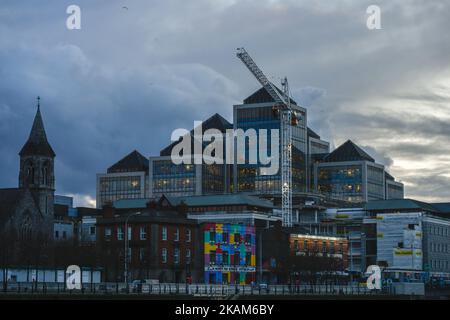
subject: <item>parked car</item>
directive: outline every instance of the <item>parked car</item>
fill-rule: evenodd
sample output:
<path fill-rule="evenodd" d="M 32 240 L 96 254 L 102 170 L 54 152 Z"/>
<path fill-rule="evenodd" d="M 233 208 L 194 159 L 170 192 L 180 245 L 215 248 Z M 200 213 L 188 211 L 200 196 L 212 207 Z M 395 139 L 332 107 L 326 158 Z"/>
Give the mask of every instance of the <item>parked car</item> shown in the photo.
<path fill-rule="evenodd" d="M 131 284 L 131 288 L 133 293 L 138 293 L 142 292 L 142 285 L 145 284 L 145 280 L 133 280 Z"/>

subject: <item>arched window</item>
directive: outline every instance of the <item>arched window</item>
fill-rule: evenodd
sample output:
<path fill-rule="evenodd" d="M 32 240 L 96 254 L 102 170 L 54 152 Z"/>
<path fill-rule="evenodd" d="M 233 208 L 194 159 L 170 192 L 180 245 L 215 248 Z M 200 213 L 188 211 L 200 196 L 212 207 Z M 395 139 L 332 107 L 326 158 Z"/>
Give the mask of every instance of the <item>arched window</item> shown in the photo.
<path fill-rule="evenodd" d="M 47 185 L 48 183 L 48 170 L 46 166 L 44 166 L 41 171 L 41 184 L 43 185 Z"/>
<path fill-rule="evenodd" d="M 20 236 L 22 240 L 31 240 L 32 232 L 32 224 L 29 211 L 26 212 L 26 217 L 23 222 L 21 228 Z"/>
<path fill-rule="evenodd" d="M 34 182 L 35 172 L 34 167 L 32 161 L 27 161 L 25 165 L 25 173 L 26 175 L 25 180 L 27 184 L 33 184 Z"/>

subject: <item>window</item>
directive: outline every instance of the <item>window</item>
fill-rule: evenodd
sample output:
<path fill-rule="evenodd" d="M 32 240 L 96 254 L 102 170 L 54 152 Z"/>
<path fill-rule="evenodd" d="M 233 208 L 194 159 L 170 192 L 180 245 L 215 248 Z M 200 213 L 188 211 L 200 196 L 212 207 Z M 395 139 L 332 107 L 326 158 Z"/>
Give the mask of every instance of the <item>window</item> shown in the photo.
<path fill-rule="evenodd" d="M 175 264 L 179 264 L 180 262 L 180 252 L 179 248 L 175 248 L 174 251 L 174 262 Z"/>
<path fill-rule="evenodd" d="M 229 241 L 229 234 L 227 233 L 223 233 L 222 236 L 222 242 L 224 243 L 228 243 Z"/>
<path fill-rule="evenodd" d="M 245 237 L 245 243 L 247 244 L 251 244 L 251 235 L 250 234 L 246 234 Z"/>
<path fill-rule="evenodd" d="M 117 227 L 117 240 L 123 240 L 123 238 L 124 236 L 122 227 Z"/>
<path fill-rule="evenodd" d="M 216 251 L 210 251 L 210 264 L 216 264 Z"/>
<path fill-rule="evenodd" d="M 128 230 L 127 235 L 127 240 L 132 240 L 132 228 L 133 227 L 129 226 L 127 232 Z"/>
<path fill-rule="evenodd" d="M 63 231 L 63 238 L 64 240 L 67 239 L 67 235 L 66 231 Z"/>
<path fill-rule="evenodd" d="M 55 238 L 58 239 L 59 237 L 59 232 L 57 229 L 55 232 Z"/>
<path fill-rule="evenodd" d="M 225 265 L 229 265 L 229 257 L 228 252 L 222 252 L 222 264 Z"/>
<path fill-rule="evenodd" d="M 294 250 L 298 250 L 299 248 L 298 240 L 294 240 Z"/>
<path fill-rule="evenodd" d="M 168 249 L 164 248 L 162 250 L 162 263 L 167 263 L 167 250 Z"/>
<path fill-rule="evenodd" d="M 215 231 L 210 231 L 210 242 L 215 242 L 216 240 L 216 235 Z"/>
<path fill-rule="evenodd" d="M 186 264 L 190 264 L 191 262 L 191 251 L 190 249 L 186 249 Z"/>
<path fill-rule="evenodd" d="M 96 233 L 96 227 L 95 226 L 91 226 L 90 229 L 90 235 L 95 235 Z"/>
<path fill-rule="evenodd" d="M 111 232 L 111 228 L 105 228 L 105 238 L 110 238 L 112 233 Z"/>
<path fill-rule="evenodd" d="M 140 240 L 146 240 L 147 236 L 146 229 L 145 227 L 140 227 Z"/>
<path fill-rule="evenodd" d="M 179 228 L 176 228 L 175 232 L 174 233 L 174 241 L 179 241 L 179 237 L 180 233 L 179 232 Z"/>
<path fill-rule="evenodd" d="M 165 241 L 167 240 L 167 227 L 162 227 L 162 240 Z"/>
<path fill-rule="evenodd" d="M 188 229 L 186 231 L 186 242 L 191 242 L 191 231 L 192 230 Z"/>
<path fill-rule="evenodd" d="M 142 262 L 146 260 L 146 252 L 145 248 L 140 248 L 139 251 L 139 260 Z"/>
<path fill-rule="evenodd" d="M 236 244 L 240 243 L 240 239 L 241 241 L 240 236 L 240 235 L 239 233 L 235 233 L 234 236 L 234 241 Z"/>
<path fill-rule="evenodd" d="M 234 265 L 239 265 L 240 263 L 240 254 L 239 252 L 235 252 L 234 257 Z"/>

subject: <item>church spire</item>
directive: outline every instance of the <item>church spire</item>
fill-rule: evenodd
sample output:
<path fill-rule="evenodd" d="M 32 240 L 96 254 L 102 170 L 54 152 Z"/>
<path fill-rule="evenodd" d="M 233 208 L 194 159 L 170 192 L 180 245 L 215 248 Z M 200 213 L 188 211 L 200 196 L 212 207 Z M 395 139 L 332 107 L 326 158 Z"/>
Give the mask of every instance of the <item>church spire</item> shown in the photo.
<path fill-rule="evenodd" d="M 21 156 L 34 155 L 38 155 L 51 157 L 55 157 L 55 154 L 49 143 L 47 139 L 41 114 L 40 109 L 40 98 L 38 95 L 37 100 L 37 110 L 32 127 L 29 137 L 27 141 L 21 150 L 19 154 Z"/>

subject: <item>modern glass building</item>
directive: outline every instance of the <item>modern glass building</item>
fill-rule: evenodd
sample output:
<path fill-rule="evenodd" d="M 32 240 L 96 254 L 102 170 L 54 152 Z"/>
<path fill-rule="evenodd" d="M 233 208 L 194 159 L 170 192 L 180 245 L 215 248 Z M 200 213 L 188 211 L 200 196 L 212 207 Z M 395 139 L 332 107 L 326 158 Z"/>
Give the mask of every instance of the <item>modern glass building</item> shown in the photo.
<path fill-rule="evenodd" d="M 393 176 L 386 172 L 385 173 L 385 178 L 386 184 L 385 182 L 386 194 L 386 199 L 403 199 L 404 197 L 404 186 L 402 183 L 395 181 L 395 180 Z"/>
<path fill-rule="evenodd" d="M 150 198 L 159 197 L 164 194 L 173 196 L 192 195 L 201 194 L 201 190 L 200 186 L 201 182 L 199 173 L 201 172 L 201 165 L 187 164 L 175 165 L 169 156 L 162 156 L 158 157 L 149 157 L 150 170 L 149 175 L 151 184 L 149 194 Z"/>
<path fill-rule="evenodd" d="M 386 199 L 386 189 L 385 170 L 383 165 L 375 163 L 375 160 L 363 150 L 351 141 L 349 140 L 343 144 L 331 153 L 323 158 L 320 162 L 314 165 L 316 190 L 320 193 L 332 198 L 353 202 L 366 202 L 372 200 L 379 200 Z M 396 186 L 404 186 L 400 183 L 396 182 Z"/>
<path fill-rule="evenodd" d="M 255 129 L 259 141 L 259 129 L 267 129 L 267 149 L 271 151 L 271 129 L 275 129 L 279 130 L 280 141 L 278 150 L 279 154 L 279 165 L 281 168 L 281 118 L 279 113 L 275 108 L 275 102 L 265 89 L 261 88 L 253 94 L 244 100 L 243 104 L 234 106 L 234 130 L 241 129 L 244 131 Z M 234 192 L 246 192 L 258 194 L 264 194 L 275 195 L 281 193 L 281 169 L 277 174 L 271 175 L 264 175 L 262 173 L 267 165 L 263 165 L 259 160 L 259 150 L 266 151 L 263 147 L 259 148 L 259 142 L 251 146 L 248 138 L 246 142 L 245 164 L 234 163 Z M 307 192 L 307 118 L 306 109 L 297 105 L 291 98 L 291 107 L 296 113 L 297 120 L 292 122 L 292 137 L 293 141 L 292 160 L 292 172 L 293 192 Z M 249 164 L 249 152 L 256 152 L 258 161 L 257 164 Z M 271 156 L 271 152 L 267 152 L 267 156 Z"/>
<path fill-rule="evenodd" d="M 115 201 L 121 199 L 133 199 L 146 197 L 148 188 L 148 172 L 149 166 L 148 161 L 145 157 L 135 150 L 116 163 L 108 169 L 106 174 L 97 174 L 96 203 L 97 208 L 101 208 L 106 204 L 111 204 Z"/>
<path fill-rule="evenodd" d="M 308 188 L 309 192 L 314 189 L 314 164 L 322 159 L 330 153 L 330 147 L 329 142 L 322 140 L 320 136 L 308 127 L 307 129 L 308 145 Z"/>
<path fill-rule="evenodd" d="M 179 142 L 174 142 L 162 150 L 159 156 L 149 158 L 149 172 L 150 182 L 149 195 L 151 198 L 163 196 L 163 194 L 171 196 L 185 196 L 215 194 L 222 194 L 230 191 L 230 180 L 231 166 L 226 164 L 195 164 L 191 161 L 192 164 L 173 164 L 171 157 L 172 148 Z M 226 130 L 232 128 L 232 125 L 217 113 L 202 123 L 202 133 L 209 129 L 216 129 L 225 134 Z M 194 133 L 192 129 L 191 136 L 192 138 Z M 192 141 L 192 151 L 194 150 Z M 203 149 L 206 145 L 207 144 L 203 144 Z"/>

